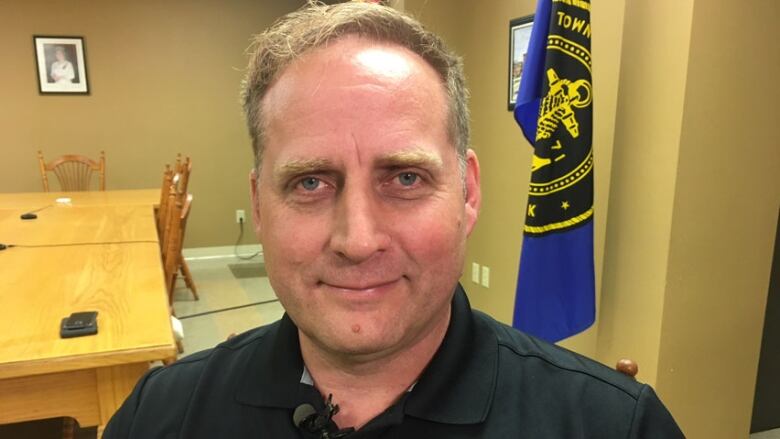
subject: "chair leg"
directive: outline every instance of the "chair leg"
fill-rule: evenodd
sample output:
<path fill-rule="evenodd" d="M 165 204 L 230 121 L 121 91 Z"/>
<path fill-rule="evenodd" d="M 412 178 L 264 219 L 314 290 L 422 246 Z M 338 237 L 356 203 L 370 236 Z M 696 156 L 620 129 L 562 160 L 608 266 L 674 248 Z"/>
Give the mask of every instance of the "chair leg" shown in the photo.
<path fill-rule="evenodd" d="M 173 363 L 177 360 L 178 355 L 183 353 L 184 349 L 181 337 L 183 337 L 183 331 L 181 327 L 181 323 L 175 317 L 175 312 L 173 306 L 169 306 L 169 312 L 171 316 L 171 321 L 172 331 L 174 335 L 175 342 L 178 354 L 174 356 L 170 358 L 163 359 L 162 361 L 165 366 L 169 365 Z"/>
<path fill-rule="evenodd" d="M 168 275 L 170 276 L 166 280 L 168 297 L 169 301 L 169 306 L 173 306 L 174 292 L 175 286 L 176 274 Z"/>
<path fill-rule="evenodd" d="M 200 299 L 199 298 L 196 287 L 194 282 L 186 260 L 182 256 L 181 260 L 180 269 L 185 281 L 186 286 L 190 289 L 196 301 Z"/>
<path fill-rule="evenodd" d="M 74 439 L 76 426 L 74 418 L 67 416 L 63 418 L 62 435 L 62 439 Z"/>
<path fill-rule="evenodd" d="M 176 345 L 178 353 L 180 354 L 184 352 L 183 344 L 182 344 L 181 340 L 176 340 Z"/>

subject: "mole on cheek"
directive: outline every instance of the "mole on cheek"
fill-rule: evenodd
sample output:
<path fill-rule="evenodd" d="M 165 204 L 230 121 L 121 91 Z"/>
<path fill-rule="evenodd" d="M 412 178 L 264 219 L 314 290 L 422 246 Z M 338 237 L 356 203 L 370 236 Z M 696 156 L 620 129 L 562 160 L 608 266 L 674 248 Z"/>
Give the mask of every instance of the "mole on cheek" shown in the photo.
<path fill-rule="evenodd" d="M 352 332 L 356 334 L 360 332 L 361 328 L 359 324 L 356 324 L 352 326 Z"/>

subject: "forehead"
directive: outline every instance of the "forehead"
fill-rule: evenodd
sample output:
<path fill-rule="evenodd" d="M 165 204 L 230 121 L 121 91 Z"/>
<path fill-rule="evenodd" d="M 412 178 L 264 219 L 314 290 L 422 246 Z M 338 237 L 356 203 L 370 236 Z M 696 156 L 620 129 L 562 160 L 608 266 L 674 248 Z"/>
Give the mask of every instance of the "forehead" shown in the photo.
<path fill-rule="evenodd" d="M 349 36 L 307 53 L 284 69 L 261 102 L 266 134 L 264 161 L 274 149 L 279 150 L 281 145 L 291 154 L 295 151 L 290 145 L 342 142 L 362 146 L 394 143 L 400 147 L 416 138 L 446 137 L 446 92 L 438 73 L 418 55 L 398 45 Z M 421 145 L 412 145 L 418 150 Z"/>
<path fill-rule="evenodd" d="M 439 102 L 444 96 L 444 86 L 438 74 L 426 61 L 410 50 L 396 44 L 372 40 L 357 36 L 345 36 L 308 52 L 282 70 L 264 97 L 262 103 L 263 113 L 270 117 L 287 116 L 292 108 L 273 104 L 285 101 L 299 101 L 303 98 L 308 102 L 329 98 L 329 93 L 340 92 L 379 91 L 383 90 L 394 93 L 397 101 L 413 99 L 433 99 Z"/>

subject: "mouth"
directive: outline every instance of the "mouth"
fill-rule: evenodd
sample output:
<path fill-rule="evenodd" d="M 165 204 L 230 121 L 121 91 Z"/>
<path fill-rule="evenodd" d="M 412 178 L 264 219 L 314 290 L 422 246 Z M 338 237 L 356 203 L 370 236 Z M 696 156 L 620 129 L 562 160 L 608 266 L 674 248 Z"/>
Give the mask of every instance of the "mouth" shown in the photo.
<path fill-rule="evenodd" d="M 381 294 L 388 291 L 394 287 L 400 282 L 402 278 L 399 278 L 388 281 L 356 282 L 348 282 L 338 281 L 332 282 L 320 281 L 319 284 L 329 289 L 348 294 Z"/>

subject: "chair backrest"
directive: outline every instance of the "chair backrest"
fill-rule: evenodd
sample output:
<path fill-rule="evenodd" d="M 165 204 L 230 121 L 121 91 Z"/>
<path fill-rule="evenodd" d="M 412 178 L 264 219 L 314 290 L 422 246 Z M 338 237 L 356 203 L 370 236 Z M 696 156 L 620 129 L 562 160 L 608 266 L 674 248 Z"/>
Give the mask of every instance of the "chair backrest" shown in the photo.
<path fill-rule="evenodd" d="M 168 212 L 168 203 L 170 192 L 170 188 L 173 183 L 173 172 L 168 164 L 166 164 L 163 174 L 163 180 L 161 188 L 161 196 L 159 204 L 157 208 L 157 224 L 158 234 L 161 245 L 165 240 L 165 230 L 168 220 L 167 216 Z"/>
<path fill-rule="evenodd" d="M 181 153 L 177 153 L 174 167 L 174 171 L 177 173 L 179 172 L 182 164 L 182 155 Z"/>
<path fill-rule="evenodd" d="M 187 157 L 183 161 L 179 152 L 173 167 L 166 164 L 163 174 L 163 180 L 161 190 L 161 196 L 157 212 L 157 227 L 161 245 L 164 241 L 165 243 L 168 207 L 168 200 L 171 186 L 175 187 L 176 193 L 180 196 L 187 193 L 189 178 L 192 168 L 191 158 Z"/>
<path fill-rule="evenodd" d="M 99 190 L 105 190 L 105 153 L 101 150 L 100 158 L 96 161 L 81 155 L 64 155 L 48 163 L 44 159 L 42 152 L 38 150 L 38 159 L 44 191 L 49 192 L 48 172 L 54 173 L 60 184 L 62 191 L 89 191 L 93 173 L 97 172 L 99 177 L 98 186 Z"/>
<path fill-rule="evenodd" d="M 186 226 L 188 218 L 190 212 L 193 199 L 193 195 L 188 193 L 185 200 L 182 208 L 181 217 L 181 225 L 180 230 L 182 245 L 186 230 Z"/>
<path fill-rule="evenodd" d="M 177 183 L 177 187 L 180 193 L 187 193 L 188 189 L 188 185 L 192 168 L 192 162 L 190 157 L 186 157 L 183 161 L 179 162 L 177 159 L 178 166 L 177 167 L 176 174 L 180 177 Z"/>
<path fill-rule="evenodd" d="M 163 244 L 163 252 L 162 256 L 164 268 L 165 282 L 169 297 L 169 303 L 172 303 L 176 276 L 178 270 L 181 263 L 181 253 L 186 225 L 191 207 L 193 197 L 190 193 L 184 197 L 177 194 L 175 187 L 171 185 L 168 203 L 168 224 L 166 228 L 166 240 Z"/>
<path fill-rule="evenodd" d="M 630 377 L 635 379 L 638 372 L 638 364 L 634 361 L 630 359 L 620 359 L 617 363 L 615 369 L 620 372 Z"/>
<path fill-rule="evenodd" d="M 168 209 L 166 217 L 165 239 L 161 242 L 162 248 L 162 257 L 165 282 L 169 297 L 169 302 L 172 298 L 175 279 L 178 268 L 178 257 L 177 253 L 181 250 L 181 243 L 179 238 L 181 223 L 181 213 L 183 206 L 181 199 L 176 193 L 175 187 L 171 185 L 168 203 Z"/>

